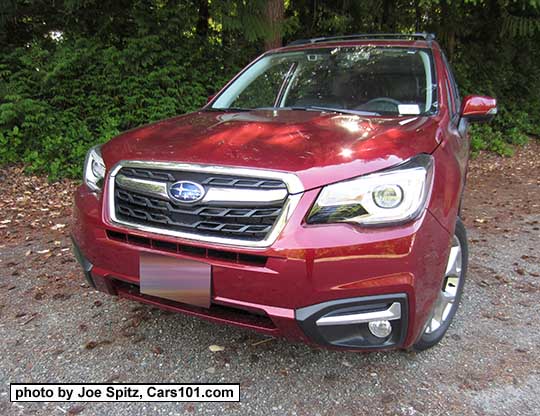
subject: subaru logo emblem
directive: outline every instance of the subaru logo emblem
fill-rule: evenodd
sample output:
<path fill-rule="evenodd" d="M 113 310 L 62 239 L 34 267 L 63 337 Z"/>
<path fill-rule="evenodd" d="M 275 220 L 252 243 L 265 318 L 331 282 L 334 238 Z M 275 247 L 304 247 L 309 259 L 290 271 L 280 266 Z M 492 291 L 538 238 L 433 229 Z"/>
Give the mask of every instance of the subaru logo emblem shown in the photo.
<path fill-rule="evenodd" d="M 199 184 L 193 182 L 187 181 L 180 181 L 175 183 L 170 187 L 169 192 L 170 196 L 176 201 L 184 203 L 193 203 L 199 201 L 203 198 L 205 193 L 205 189 Z"/>

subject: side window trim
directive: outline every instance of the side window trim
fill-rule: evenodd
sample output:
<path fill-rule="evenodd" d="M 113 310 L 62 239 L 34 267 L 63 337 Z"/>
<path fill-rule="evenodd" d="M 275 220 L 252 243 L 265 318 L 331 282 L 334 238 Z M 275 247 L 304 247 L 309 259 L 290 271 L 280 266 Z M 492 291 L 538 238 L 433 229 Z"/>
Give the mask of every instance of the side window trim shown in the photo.
<path fill-rule="evenodd" d="M 453 120 L 455 116 L 456 110 L 455 112 L 456 105 L 455 107 L 454 94 L 452 89 L 450 86 L 449 78 L 447 74 L 446 84 L 447 96 L 448 106 L 451 120 L 452 119 Z"/>
<path fill-rule="evenodd" d="M 445 54 L 442 52 L 443 61 L 445 65 L 447 76 L 448 81 L 447 86 L 448 92 L 451 97 L 452 106 L 450 107 L 451 111 L 451 117 L 454 122 L 459 114 L 461 102 L 459 91 L 456 81 L 449 63 Z"/>

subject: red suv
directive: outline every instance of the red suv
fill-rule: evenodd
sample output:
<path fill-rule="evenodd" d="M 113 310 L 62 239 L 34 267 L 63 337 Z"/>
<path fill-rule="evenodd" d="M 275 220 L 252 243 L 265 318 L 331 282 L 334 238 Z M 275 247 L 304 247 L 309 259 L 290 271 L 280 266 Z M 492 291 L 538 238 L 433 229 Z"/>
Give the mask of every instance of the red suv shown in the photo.
<path fill-rule="evenodd" d="M 467 267 L 467 240 L 459 214 L 469 155 L 468 122 L 490 120 L 497 112 L 495 99 L 471 95 L 461 100 L 447 60 L 431 34 L 407 35 L 359 35 L 298 41 L 260 56 L 233 79 L 201 110 L 131 130 L 89 151 L 85 164 L 84 182 L 76 192 L 72 234 L 74 250 L 89 283 L 98 290 L 173 311 L 329 347 L 356 350 L 399 348 L 421 350 L 433 346 L 444 336 L 459 304 Z"/>

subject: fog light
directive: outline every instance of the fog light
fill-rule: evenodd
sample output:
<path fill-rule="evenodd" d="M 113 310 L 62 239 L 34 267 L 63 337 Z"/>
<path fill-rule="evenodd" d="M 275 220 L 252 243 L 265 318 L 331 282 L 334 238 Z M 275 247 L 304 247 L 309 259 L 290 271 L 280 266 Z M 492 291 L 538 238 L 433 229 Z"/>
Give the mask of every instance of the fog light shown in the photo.
<path fill-rule="evenodd" d="M 384 338 L 388 337 L 391 333 L 392 331 L 392 327 L 389 321 L 387 320 L 382 320 L 378 321 L 373 321 L 369 322 L 368 326 L 371 333 L 375 336 L 379 338 Z"/>

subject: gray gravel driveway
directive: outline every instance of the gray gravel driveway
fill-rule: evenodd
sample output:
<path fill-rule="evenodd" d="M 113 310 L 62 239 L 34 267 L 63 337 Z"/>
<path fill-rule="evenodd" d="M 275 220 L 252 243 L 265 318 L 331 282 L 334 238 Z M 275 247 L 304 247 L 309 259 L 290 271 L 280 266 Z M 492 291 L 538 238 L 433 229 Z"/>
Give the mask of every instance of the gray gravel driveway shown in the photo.
<path fill-rule="evenodd" d="M 483 154 L 472 163 L 463 215 L 469 231 L 471 265 L 465 294 L 455 321 L 441 345 L 420 354 L 401 352 L 359 354 L 322 350 L 166 312 L 96 292 L 86 286 L 69 251 L 68 228 L 72 182 L 49 185 L 41 178 L 22 175 L 7 189 L 0 204 L 0 415 L 217 415 L 540 415 L 540 325 L 538 309 L 540 286 L 540 179 L 539 144 L 531 144 L 509 160 Z M 13 382 L 240 382 L 242 403 L 24 403 L 9 403 L 9 384 Z M 37 202 L 25 190 L 41 187 L 45 196 Z M 4 179 L 21 170 L 12 168 L 1 171 Z M 223 345 L 224 351 L 210 352 L 209 345 Z"/>

